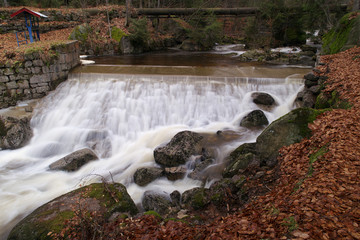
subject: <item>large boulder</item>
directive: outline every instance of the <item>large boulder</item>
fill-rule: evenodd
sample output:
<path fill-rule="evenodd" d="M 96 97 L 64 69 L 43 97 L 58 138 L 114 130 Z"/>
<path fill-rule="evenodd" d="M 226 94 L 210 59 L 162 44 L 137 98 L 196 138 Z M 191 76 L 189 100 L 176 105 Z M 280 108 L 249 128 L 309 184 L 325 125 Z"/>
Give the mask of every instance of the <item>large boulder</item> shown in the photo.
<path fill-rule="evenodd" d="M 223 171 L 223 177 L 232 177 L 239 174 L 242 174 L 246 171 L 255 171 L 260 167 L 264 166 L 273 167 L 277 162 L 277 156 L 278 158 L 280 148 L 299 142 L 304 138 L 311 136 L 311 131 L 308 127 L 308 124 L 314 121 L 318 115 L 324 111 L 322 110 L 317 110 L 309 108 L 298 108 L 273 122 L 258 136 L 255 143 L 245 143 L 232 152 L 231 152 L 229 156 L 225 158 L 225 167 Z"/>
<path fill-rule="evenodd" d="M 158 178 L 163 176 L 164 174 L 164 170 L 160 168 L 152 167 L 148 167 L 150 168 L 141 168 L 136 171 L 134 175 L 134 181 L 137 185 L 141 186 L 145 186 L 153 181 Z"/>
<path fill-rule="evenodd" d="M 322 111 L 317 110 L 309 108 L 299 108 L 290 112 L 284 116 L 271 123 L 258 137 L 256 141 L 256 150 L 257 156 L 260 160 L 262 165 L 273 166 L 277 163 L 278 152 L 281 147 L 290 145 L 296 143 L 300 142 L 304 138 L 311 136 L 311 131 L 308 127 L 308 124 L 314 121 L 316 118 Z"/>
<path fill-rule="evenodd" d="M 263 111 L 259 110 L 255 110 L 251 112 L 242 119 L 240 123 L 240 126 L 248 128 L 260 127 L 265 126 L 269 124 L 268 120 L 265 115 Z"/>
<path fill-rule="evenodd" d="M 168 167 L 175 167 L 186 163 L 190 156 L 195 155 L 201 155 L 203 151 L 202 150 L 201 141 L 203 138 L 200 134 L 189 131 L 184 131 L 178 133 L 173 137 L 169 143 L 162 147 L 155 148 L 154 154 L 155 162 L 163 166 Z"/>
<path fill-rule="evenodd" d="M 61 170 L 69 172 L 76 171 L 82 167 L 82 166 L 91 161 L 98 160 L 98 158 L 95 153 L 91 150 L 87 148 L 85 148 L 72 153 L 64 157 L 53 163 L 49 166 L 50 170 Z"/>
<path fill-rule="evenodd" d="M 61 196 L 43 205 L 34 211 L 15 226 L 10 233 L 8 240 L 21 240 L 25 239 L 29 240 L 46 239 L 52 239 L 49 235 L 50 232 L 59 234 L 66 225 L 68 220 L 89 220 L 89 217 L 102 219 L 103 218 L 107 219 L 112 215 L 116 213 L 121 213 L 132 216 L 138 213 L 138 210 L 135 204 L 127 192 L 126 188 L 122 184 L 116 183 L 112 184 L 102 183 L 96 183 L 83 187 Z M 74 213 L 78 210 L 77 214 Z"/>
<path fill-rule="evenodd" d="M 32 135 L 32 131 L 30 125 L 30 119 L 26 117 L 20 118 L 21 119 L 10 117 L 0 117 L 0 149 L 17 149 L 23 147 L 31 139 Z"/>
<path fill-rule="evenodd" d="M 174 205 L 171 198 L 168 194 L 151 191 L 146 191 L 143 196 L 142 203 L 142 205 L 145 211 L 155 211 L 161 215 L 164 215 L 169 213 Z"/>

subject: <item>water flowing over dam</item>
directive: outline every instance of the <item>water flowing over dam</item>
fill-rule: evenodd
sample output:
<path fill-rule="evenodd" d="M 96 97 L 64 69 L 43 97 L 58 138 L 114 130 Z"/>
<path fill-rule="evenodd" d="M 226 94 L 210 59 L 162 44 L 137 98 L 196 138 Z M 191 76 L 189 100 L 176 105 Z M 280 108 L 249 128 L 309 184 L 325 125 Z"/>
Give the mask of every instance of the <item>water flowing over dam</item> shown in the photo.
<path fill-rule="evenodd" d="M 272 95 L 278 105 L 270 110 L 263 110 L 270 123 L 295 107 L 294 102 L 297 94 L 303 85 L 302 75 L 304 70 L 293 70 L 291 75 L 298 73 L 297 77 L 281 77 L 227 76 L 217 75 L 201 76 L 194 74 L 183 74 L 191 70 L 183 68 L 182 75 L 148 74 L 140 71 L 118 72 L 106 73 L 77 70 L 53 92 L 40 101 L 35 108 L 31 123 L 34 135 L 28 145 L 18 150 L 0 150 L 0 236 L 6 235 L 17 222 L 36 208 L 58 196 L 84 185 L 101 181 L 101 176 L 111 181 L 123 183 L 127 188 L 129 193 L 137 204 L 141 203 L 142 194 L 147 190 L 163 191 L 169 193 L 175 190 L 182 192 L 193 187 L 200 186 L 201 182 L 186 177 L 174 182 L 161 178 L 144 187 L 137 186 L 133 181 L 133 174 L 140 167 L 156 166 L 153 155 L 154 148 L 169 141 L 177 133 L 184 130 L 214 134 L 218 131 L 231 131 L 238 135 L 233 140 L 219 147 L 216 163 L 220 163 L 229 152 L 244 142 L 253 142 L 261 131 L 252 131 L 239 126 L 241 119 L 251 111 L 259 108 L 251 99 L 252 92 L 264 92 Z M 92 148 L 100 159 L 87 164 L 75 172 L 49 171 L 49 165 L 66 155 L 83 148 Z M 142 72 L 134 75 L 133 72 Z"/>

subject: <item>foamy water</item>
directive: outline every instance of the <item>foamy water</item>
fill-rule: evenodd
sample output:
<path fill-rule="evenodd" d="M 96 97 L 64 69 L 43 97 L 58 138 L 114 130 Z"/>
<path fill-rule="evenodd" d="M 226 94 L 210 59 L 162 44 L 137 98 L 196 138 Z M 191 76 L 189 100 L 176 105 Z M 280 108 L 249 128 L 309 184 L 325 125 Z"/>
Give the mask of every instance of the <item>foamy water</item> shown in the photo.
<path fill-rule="evenodd" d="M 75 189 L 82 185 L 100 181 L 99 174 L 109 180 L 111 175 L 116 182 L 123 183 L 136 203 L 140 203 L 143 192 L 147 190 L 160 190 L 169 193 L 175 190 L 182 192 L 200 185 L 200 182 L 187 178 L 173 182 L 161 178 L 145 187 L 140 187 L 133 183 L 133 174 L 139 167 L 154 166 L 153 152 L 156 147 L 169 141 L 177 133 L 184 130 L 212 133 L 221 130 L 241 131 L 247 133 L 240 140 L 222 147 L 217 162 L 221 161 L 224 156 L 243 142 L 255 141 L 257 134 L 241 128 L 239 124 L 243 116 L 259 107 L 251 101 L 251 93 L 259 91 L 271 94 L 279 105 L 270 112 L 264 111 L 270 122 L 291 110 L 297 93 L 302 88 L 303 82 L 299 79 L 199 77 L 178 76 L 87 74 L 74 74 L 53 92 L 42 100 L 36 108 L 31 123 L 35 135 L 27 146 L 17 150 L 0 151 L 0 234 L 5 240 L 8 233 L 17 222 L 36 208 L 58 196 Z M 49 165 L 64 156 L 85 147 L 93 148 L 100 159 L 84 166 L 78 171 L 71 173 L 49 170 Z"/>

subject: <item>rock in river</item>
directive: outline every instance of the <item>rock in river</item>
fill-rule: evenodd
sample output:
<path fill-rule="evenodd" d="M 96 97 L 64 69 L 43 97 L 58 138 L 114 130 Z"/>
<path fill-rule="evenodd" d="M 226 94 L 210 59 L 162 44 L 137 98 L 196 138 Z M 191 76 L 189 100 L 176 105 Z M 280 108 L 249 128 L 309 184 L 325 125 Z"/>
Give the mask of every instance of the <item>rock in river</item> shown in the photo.
<path fill-rule="evenodd" d="M 259 110 L 255 110 L 251 112 L 242 119 L 240 123 L 240 126 L 248 128 L 265 126 L 269 124 L 268 120 L 265 115 L 263 111 Z"/>
<path fill-rule="evenodd" d="M 91 161 L 97 160 L 98 158 L 95 153 L 91 150 L 87 148 L 85 148 L 72 153 L 57 161 L 51 164 L 49 167 L 52 170 L 62 170 L 70 172 L 75 171 L 76 171 L 82 167 L 82 166 Z"/>
<path fill-rule="evenodd" d="M 154 154 L 155 162 L 165 167 L 175 167 L 183 164 L 187 161 L 190 156 L 195 155 L 201 155 L 202 151 L 201 140 L 204 138 L 199 134 L 194 132 L 188 131 L 184 131 L 178 133 L 173 137 L 169 143 L 162 147 L 155 148 Z"/>

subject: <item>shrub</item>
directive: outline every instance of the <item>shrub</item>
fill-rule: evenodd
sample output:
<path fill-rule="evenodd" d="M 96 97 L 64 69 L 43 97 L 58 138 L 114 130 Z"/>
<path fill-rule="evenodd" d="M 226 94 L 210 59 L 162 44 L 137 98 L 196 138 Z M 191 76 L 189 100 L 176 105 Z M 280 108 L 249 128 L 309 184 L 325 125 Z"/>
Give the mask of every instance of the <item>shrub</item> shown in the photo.
<path fill-rule="evenodd" d="M 142 18 L 138 20 L 133 20 L 131 21 L 131 25 L 129 29 L 130 34 L 129 37 L 132 44 L 136 47 L 142 47 L 147 48 L 148 46 L 148 42 L 150 38 L 150 36 L 147 27 L 147 22 L 146 18 Z"/>

